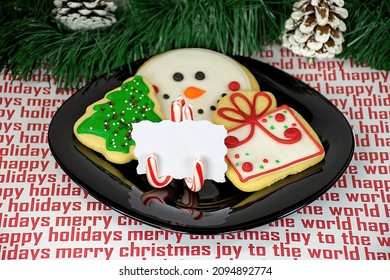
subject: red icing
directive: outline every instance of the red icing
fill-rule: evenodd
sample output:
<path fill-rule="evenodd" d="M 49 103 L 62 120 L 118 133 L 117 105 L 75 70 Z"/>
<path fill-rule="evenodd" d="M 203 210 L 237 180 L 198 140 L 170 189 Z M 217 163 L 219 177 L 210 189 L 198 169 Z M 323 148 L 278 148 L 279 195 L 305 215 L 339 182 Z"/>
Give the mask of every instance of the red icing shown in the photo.
<path fill-rule="evenodd" d="M 276 121 L 281 122 L 285 121 L 286 118 L 284 114 L 280 113 L 276 114 L 275 117 Z"/>
<path fill-rule="evenodd" d="M 263 159 L 263 163 L 268 163 L 268 160 L 267 159 Z"/>
<path fill-rule="evenodd" d="M 265 113 L 266 113 L 271 106 L 272 101 L 268 94 L 261 92 L 257 92 L 253 99 L 253 103 L 251 103 L 247 96 L 241 93 L 234 93 L 230 95 L 230 100 L 234 107 L 235 108 L 220 108 L 217 112 L 218 115 L 226 120 L 238 123 L 257 123 L 257 119 Z M 261 112 L 257 114 L 256 111 L 256 105 L 258 97 L 265 97 L 268 103 L 265 109 Z M 241 99 L 247 108 L 248 107 L 250 112 L 249 115 L 244 111 L 240 107 L 238 104 Z M 235 116 L 231 116 L 232 112 Z M 230 115 L 226 113 L 230 113 Z"/>
<path fill-rule="evenodd" d="M 241 124 L 249 124 L 251 129 L 249 135 L 244 139 L 240 141 L 234 136 L 228 136 L 225 140 L 225 145 L 229 148 L 233 148 L 246 143 L 250 141 L 254 134 L 256 126 L 262 130 L 271 138 L 277 142 L 287 144 L 292 144 L 297 142 L 301 139 L 301 135 L 298 129 L 299 135 L 295 132 L 288 132 L 284 135 L 287 139 L 280 138 L 276 136 L 272 133 L 259 122 L 259 118 L 264 116 L 264 115 L 272 105 L 272 101 L 268 94 L 264 92 L 257 92 L 254 97 L 252 104 L 246 95 L 238 92 L 230 95 L 230 100 L 234 108 L 227 107 L 221 108 L 216 113 L 221 117 L 229 121 L 234 122 Z M 266 106 L 262 112 L 258 113 L 256 111 L 256 104 L 259 97 L 265 97 L 266 101 L 261 102 L 268 102 L 267 106 Z M 239 104 L 239 100 L 249 108 L 249 114 L 245 111 L 240 108 Z M 272 111 L 280 110 L 281 108 Z"/>
<path fill-rule="evenodd" d="M 248 162 L 244 162 L 242 166 L 242 170 L 246 172 L 251 172 L 253 170 L 253 166 L 252 163 Z"/>
<path fill-rule="evenodd" d="M 227 148 L 233 148 L 239 145 L 239 141 L 237 137 L 233 136 L 227 136 L 224 141 Z"/>
<path fill-rule="evenodd" d="M 159 88 L 157 86 L 153 85 L 153 86 L 155 93 L 158 93 L 159 92 Z"/>
<path fill-rule="evenodd" d="M 240 83 L 236 81 L 231 81 L 233 82 L 230 82 L 228 86 L 229 90 L 234 91 L 236 91 L 240 89 Z"/>
<path fill-rule="evenodd" d="M 291 139 L 292 143 L 294 143 L 298 141 L 302 138 L 302 134 L 300 130 L 296 128 L 289 128 L 285 130 L 284 135 L 287 138 Z"/>
<path fill-rule="evenodd" d="M 235 154 L 235 158 L 237 159 L 241 157 L 240 156 L 239 154 Z"/>

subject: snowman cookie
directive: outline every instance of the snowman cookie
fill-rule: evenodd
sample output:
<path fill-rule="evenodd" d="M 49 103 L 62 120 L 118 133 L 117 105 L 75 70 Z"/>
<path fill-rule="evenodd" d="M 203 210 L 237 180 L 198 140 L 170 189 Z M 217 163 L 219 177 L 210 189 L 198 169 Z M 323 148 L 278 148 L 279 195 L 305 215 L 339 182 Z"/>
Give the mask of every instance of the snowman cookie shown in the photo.
<path fill-rule="evenodd" d="M 216 109 L 218 101 L 229 92 L 240 90 L 259 90 L 259 84 L 251 73 L 242 65 L 233 59 L 220 53 L 210 50 L 198 48 L 185 48 L 172 50 L 155 56 L 145 62 L 138 70 L 136 74 L 147 77 L 155 89 L 157 98 L 161 105 L 164 116 L 169 119 L 171 103 L 175 101 L 181 95 L 185 101 L 193 106 L 194 114 L 194 120 L 211 120 L 211 115 Z"/>
<path fill-rule="evenodd" d="M 225 158 L 228 164 L 227 176 L 232 183 L 242 191 L 251 192 L 262 189 L 290 175 L 298 173 L 320 162 L 324 157 L 325 151 L 318 137 L 315 132 L 299 113 L 288 106 L 284 105 L 275 108 L 275 101 L 270 93 L 264 92 L 251 93 L 235 92 L 224 97 L 219 103 L 214 118 L 215 123 L 226 125 L 228 132 L 225 142 L 228 151 Z"/>

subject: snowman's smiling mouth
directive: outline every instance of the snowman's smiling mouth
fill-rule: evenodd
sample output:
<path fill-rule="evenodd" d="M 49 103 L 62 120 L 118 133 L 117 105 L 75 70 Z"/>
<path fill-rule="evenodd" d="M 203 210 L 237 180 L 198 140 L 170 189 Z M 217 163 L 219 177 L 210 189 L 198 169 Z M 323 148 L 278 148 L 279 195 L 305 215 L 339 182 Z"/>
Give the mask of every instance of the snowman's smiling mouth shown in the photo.
<path fill-rule="evenodd" d="M 187 87 L 184 91 L 184 96 L 190 99 L 194 99 L 199 97 L 203 95 L 206 91 L 202 89 L 195 87 L 189 86 L 191 87 Z"/>

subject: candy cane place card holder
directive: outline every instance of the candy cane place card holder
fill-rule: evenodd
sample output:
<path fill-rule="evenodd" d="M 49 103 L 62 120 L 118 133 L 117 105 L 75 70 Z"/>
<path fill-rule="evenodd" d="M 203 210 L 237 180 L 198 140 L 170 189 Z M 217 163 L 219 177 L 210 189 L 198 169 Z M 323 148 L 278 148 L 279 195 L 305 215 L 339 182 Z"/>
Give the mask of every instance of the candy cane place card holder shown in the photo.
<path fill-rule="evenodd" d="M 135 154 L 139 162 L 136 173 L 145 174 L 150 185 L 155 188 L 162 188 L 166 186 L 174 179 L 183 179 L 190 191 L 197 192 L 201 190 L 206 179 L 210 179 L 220 182 L 224 182 L 227 166 L 224 159 L 227 152 L 227 149 L 224 143 L 227 133 L 226 129 L 220 125 L 213 124 L 207 121 L 194 121 L 192 106 L 185 101 L 181 96 L 171 104 L 171 119 L 157 123 L 147 122 L 141 122 L 133 126 L 133 139 L 137 142 Z M 213 135 L 212 139 L 208 135 Z"/>

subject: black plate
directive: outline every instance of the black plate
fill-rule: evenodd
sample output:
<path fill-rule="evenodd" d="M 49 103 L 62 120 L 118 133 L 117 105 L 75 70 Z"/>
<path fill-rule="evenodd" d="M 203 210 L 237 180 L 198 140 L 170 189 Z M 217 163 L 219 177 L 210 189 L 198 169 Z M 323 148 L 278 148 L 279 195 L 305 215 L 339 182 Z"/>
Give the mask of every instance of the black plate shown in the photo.
<path fill-rule="evenodd" d="M 80 90 L 65 102 L 54 116 L 49 129 L 49 144 L 55 158 L 64 171 L 80 186 L 98 200 L 123 214 L 145 223 L 159 228 L 197 234 L 213 234 L 243 230 L 266 224 L 288 215 L 310 203 L 327 191 L 340 178 L 350 162 L 354 151 L 354 138 L 349 124 L 340 111 L 318 92 L 286 73 L 262 62 L 248 58 L 234 57 L 251 71 L 261 85 L 261 89 L 272 92 L 276 98 L 279 105 L 286 104 L 294 108 L 305 118 L 318 134 L 326 151 L 325 159 L 320 163 L 299 174 L 291 176 L 263 190 L 253 193 L 245 193 L 238 190 L 228 180 L 225 184 L 208 181 L 199 193 L 192 193 L 187 190 L 182 180 L 174 181 L 164 189 L 154 189 L 149 186 L 144 176 L 136 173 L 137 161 L 124 165 L 115 165 L 108 162 L 99 155 L 79 143 L 73 134 L 73 124 L 84 113 L 87 106 L 100 99 L 110 90 L 120 85 L 124 80 L 132 75 L 128 69 L 118 71 L 109 76 L 100 78 Z M 139 61 L 132 65 L 133 73 L 144 61 Z"/>

